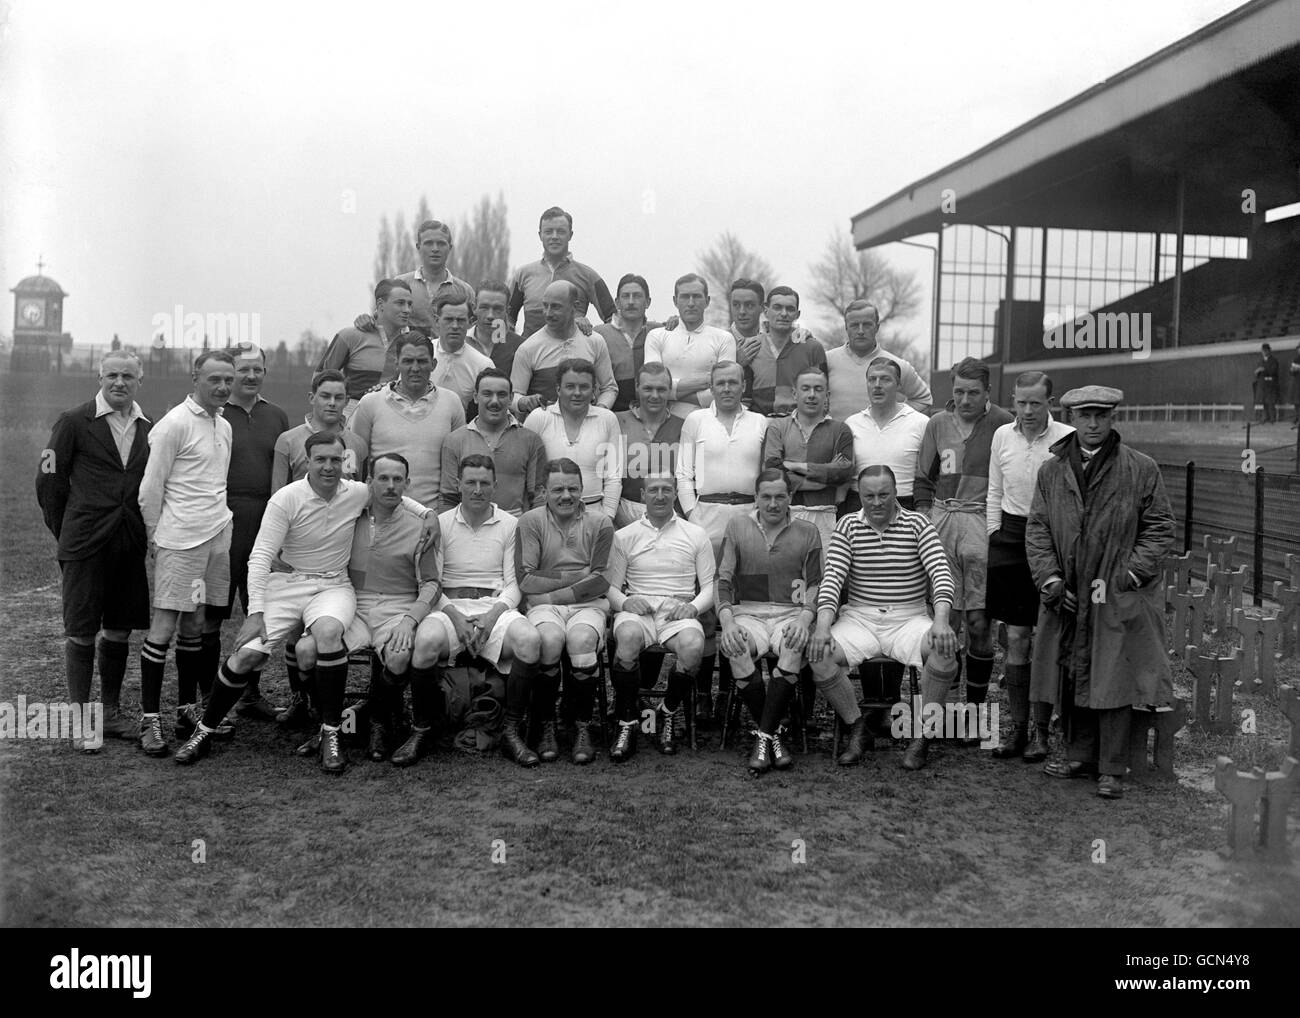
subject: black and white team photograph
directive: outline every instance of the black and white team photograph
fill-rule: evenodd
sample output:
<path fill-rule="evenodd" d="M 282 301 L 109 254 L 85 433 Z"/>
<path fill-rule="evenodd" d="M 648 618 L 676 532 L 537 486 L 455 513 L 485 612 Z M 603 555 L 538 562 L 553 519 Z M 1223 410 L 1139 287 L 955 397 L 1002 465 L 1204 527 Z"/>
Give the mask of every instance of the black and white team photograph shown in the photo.
<path fill-rule="evenodd" d="M 169 929 L 684 927 L 1072 930 L 1065 943 L 1021 934 L 1026 1002 L 1057 990 L 1091 999 L 1287 991 L 1278 933 L 1300 917 L 1300 0 L 1178 0 L 907 5 L 626 3 L 313 5 L 0 0 L 0 270 L 13 307 L 0 335 L 0 925 L 32 931 L 19 972 L 32 992 L 181 1002 L 207 984 L 205 960 Z M 314 958 L 277 946 L 257 956 L 269 999 L 302 999 Z M 949 944 L 950 1000 L 990 965 L 1017 979 L 1004 951 Z M 912 943 L 880 941 L 883 972 L 916 974 Z M 386 966 L 378 941 L 346 958 Z"/>

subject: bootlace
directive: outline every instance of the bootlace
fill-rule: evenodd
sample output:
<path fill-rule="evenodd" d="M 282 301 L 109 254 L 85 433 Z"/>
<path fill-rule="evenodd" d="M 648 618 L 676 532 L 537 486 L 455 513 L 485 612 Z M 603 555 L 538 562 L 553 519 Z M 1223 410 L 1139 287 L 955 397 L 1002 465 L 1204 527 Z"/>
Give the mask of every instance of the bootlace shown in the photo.
<path fill-rule="evenodd" d="M 336 756 L 340 755 L 340 735 L 337 729 L 334 730 L 324 729 L 322 733 L 322 751 L 325 755 Z"/>
<path fill-rule="evenodd" d="M 632 736 L 631 731 L 636 722 L 620 722 L 620 730 L 617 737 L 615 745 L 615 749 L 621 751 L 629 748 Z"/>
<path fill-rule="evenodd" d="M 777 757 L 786 755 L 786 751 L 781 740 L 781 734 L 779 731 L 771 736 L 771 742 L 772 756 Z"/>

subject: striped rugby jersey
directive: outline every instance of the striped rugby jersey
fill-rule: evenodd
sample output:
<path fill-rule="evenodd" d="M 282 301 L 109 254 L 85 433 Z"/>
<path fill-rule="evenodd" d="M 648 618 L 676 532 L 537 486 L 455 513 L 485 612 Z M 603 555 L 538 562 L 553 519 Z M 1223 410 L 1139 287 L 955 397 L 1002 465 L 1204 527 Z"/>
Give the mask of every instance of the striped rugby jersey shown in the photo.
<path fill-rule="evenodd" d="M 818 601 L 818 610 L 838 611 L 842 589 L 847 585 L 849 604 L 891 605 L 926 601 L 928 585 L 932 586 L 932 603 L 953 602 L 954 584 L 946 556 L 936 530 L 924 514 L 898 507 L 894 520 L 879 534 L 866 519 L 865 511 L 845 516 L 838 522 L 830 543 Z"/>

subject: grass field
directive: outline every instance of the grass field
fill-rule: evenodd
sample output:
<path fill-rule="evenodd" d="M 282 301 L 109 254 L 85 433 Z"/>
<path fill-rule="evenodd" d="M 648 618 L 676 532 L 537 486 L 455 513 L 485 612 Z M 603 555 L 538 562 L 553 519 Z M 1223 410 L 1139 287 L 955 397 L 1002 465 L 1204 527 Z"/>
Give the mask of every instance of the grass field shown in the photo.
<path fill-rule="evenodd" d="M 1215 755 L 1226 752 L 1243 767 L 1279 765 L 1287 729 L 1274 703 L 1248 695 L 1237 706 L 1257 710 L 1259 734 L 1216 740 L 1186 728 L 1176 742 L 1177 784 L 1132 784 L 1121 803 L 1099 801 L 1089 782 L 1056 782 L 1018 761 L 1000 762 L 979 751 L 937 746 L 926 771 L 903 772 L 898 749 L 882 746 L 862 768 L 837 769 L 823 740 L 787 774 L 748 779 L 740 745 L 722 753 L 708 732 L 699 752 L 666 760 L 647 747 L 627 766 L 558 764 L 526 772 L 500 759 L 443 753 L 408 771 L 358 761 L 341 779 L 328 779 L 290 753 L 297 740 L 269 725 L 239 721 L 237 739 L 191 770 L 145 757 L 129 744 L 112 742 L 92 758 L 50 741 L 0 741 L 0 918 L 7 925 L 627 924 L 1008 925 L 1196 926 L 1293 925 L 1300 921 L 1300 861 L 1282 869 L 1222 860 L 1227 808 L 1209 778 Z M 37 387 L 0 375 L 0 465 L 9 481 L 0 493 L 0 658 L 0 702 L 63 698 L 63 642 L 53 541 L 40 524 L 31 484 L 52 416 L 94 391 L 85 379 Z M 138 708 L 138 656 L 133 653 L 123 702 Z M 286 695 L 279 664 L 267 670 L 263 685 L 273 699 Z M 164 715 L 174 700 L 174 668 L 169 662 Z M 1297 681 L 1293 660 L 1282 675 Z"/>

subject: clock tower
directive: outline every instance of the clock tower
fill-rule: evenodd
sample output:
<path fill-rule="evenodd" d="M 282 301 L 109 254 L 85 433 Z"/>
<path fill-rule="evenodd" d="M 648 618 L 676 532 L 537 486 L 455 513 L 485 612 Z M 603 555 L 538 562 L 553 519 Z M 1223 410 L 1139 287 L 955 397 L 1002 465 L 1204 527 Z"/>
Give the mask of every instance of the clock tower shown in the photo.
<path fill-rule="evenodd" d="M 51 355 L 60 349 L 71 349 L 71 337 L 62 332 L 63 300 L 67 295 L 54 280 L 42 274 L 44 262 L 37 262 L 38 274 L 22 279 L 11 291 L 15 296 L 13 342 L 11 370 L 50 371 Z"/>

